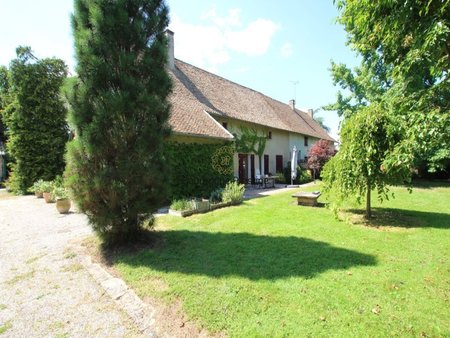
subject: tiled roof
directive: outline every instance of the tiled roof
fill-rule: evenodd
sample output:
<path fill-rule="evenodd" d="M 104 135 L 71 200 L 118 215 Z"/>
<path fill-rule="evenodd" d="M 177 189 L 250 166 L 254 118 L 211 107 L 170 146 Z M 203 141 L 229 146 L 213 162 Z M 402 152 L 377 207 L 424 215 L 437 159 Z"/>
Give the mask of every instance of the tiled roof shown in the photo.
<path fill-rule="evenodd" d="M 278 101 L 251 89 L 237 84 L 179 60 L 175 60 L 175 70 L 171 71 L 174 87 L 171 97 L 172 109 L 170 124 L 175 132 L 201 136 L 206 136 L 220 138 L 229 138 L 232 136 L 207 114 L 240 120 L 274 128 L 334 141 L 307 113 L 297 109 L 293 111 L 289 105 Z"/>

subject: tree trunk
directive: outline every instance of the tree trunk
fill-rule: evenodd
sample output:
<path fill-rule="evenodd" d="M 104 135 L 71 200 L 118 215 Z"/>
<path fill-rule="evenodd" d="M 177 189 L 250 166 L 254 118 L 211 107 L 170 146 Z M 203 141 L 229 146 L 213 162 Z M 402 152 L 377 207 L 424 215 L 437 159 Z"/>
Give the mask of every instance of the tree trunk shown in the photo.
<path fill-rule="evenodd" d="M 370 182 L 367 182 L 367 187 L 366 204 L 366 219 L 370 219 L 372 215 L 371 212 L 371 186 Z"/>
<path fill-rule="evenodd" d="M 259 166 L 260 172 L 261 177 L 263 177 L 262 162 L 261 155 L 258 155 L 259 162 Z"/>

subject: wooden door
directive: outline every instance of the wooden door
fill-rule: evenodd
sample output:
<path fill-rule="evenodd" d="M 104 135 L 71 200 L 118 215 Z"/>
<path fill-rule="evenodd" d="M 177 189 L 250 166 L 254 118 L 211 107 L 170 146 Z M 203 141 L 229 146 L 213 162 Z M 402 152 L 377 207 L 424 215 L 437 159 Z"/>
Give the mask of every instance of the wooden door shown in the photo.
<path fill-rule="evenodd" d="M 239 178 L 238 176 L 239 183 L 243 184 L 247 184 L 248 182 L 248 155 L 246 154 L 238 154 L 238 161 L 239 165 L 238 170 Z"/>
<path fill-rule="evenodd" d="M 276 172 L 279 173 L 283 172 L 283 156 L 281 155 L 276 155 Z"/>
<path fill-rule="evenodd" d="M 268 175 L 270 171 L 269 170 L 269 155 L 264 155 L 264 175 Z"/>

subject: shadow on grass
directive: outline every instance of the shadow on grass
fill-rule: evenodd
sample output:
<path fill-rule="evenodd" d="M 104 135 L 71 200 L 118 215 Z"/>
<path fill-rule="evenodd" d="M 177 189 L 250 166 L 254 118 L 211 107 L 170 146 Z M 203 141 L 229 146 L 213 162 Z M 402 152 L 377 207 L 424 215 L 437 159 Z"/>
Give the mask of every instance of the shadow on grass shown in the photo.
<path fill-rule="evenodd" d="M 369 266 L 377 264 L 374 256 L 342 248 L 334 247 L 326 243 L 304 238 L 292 237 L 280 237 L 258 236 L 247 233 L 219 233 L 180 231 L 165 231 L 158 234 L 159 244 L 153 249 L 146 249 L 134 254 L 124 253 L 114 256 L 113 263 L 123 263 L 130 266 L 137 267 L 145 266 L 162 272 L 177 272 L 186 274 L 203 275 L 213 277 L 236 276 L 243 277 L 253 280 L 267 279 L 267 280 L 300 276 L 307 278 L 312 278 L 319 274 L 328 270 L 345 269 L 355 266 Z"/>
<path fill-rule="evenodd" d="M 352 209 L 345 211 L 351 223 L 358 223 L 380 228 L 387 227 L 410 228 L 427 228 L 450 229 L 450 214 L 433 212 L 428 212 L 390 208 L 373 208 L 372 211 L 373 217 L 368 221 L 364 219 L 365 211 L 360 209 Z"/>

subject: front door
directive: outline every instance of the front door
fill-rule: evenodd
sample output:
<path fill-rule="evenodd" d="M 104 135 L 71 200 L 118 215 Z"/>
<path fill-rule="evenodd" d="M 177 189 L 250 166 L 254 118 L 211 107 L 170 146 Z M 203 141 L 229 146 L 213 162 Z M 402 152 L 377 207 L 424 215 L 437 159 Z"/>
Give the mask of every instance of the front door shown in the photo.
<path fill-rule="evenodd" d="M 246 154 L 238 154 L 239 162 L 238 174 L 239 174 L 238 180 L 239 178 L 239 183 L 243 184 L 247 184 L 248 182 L 248 155 Z"/>

